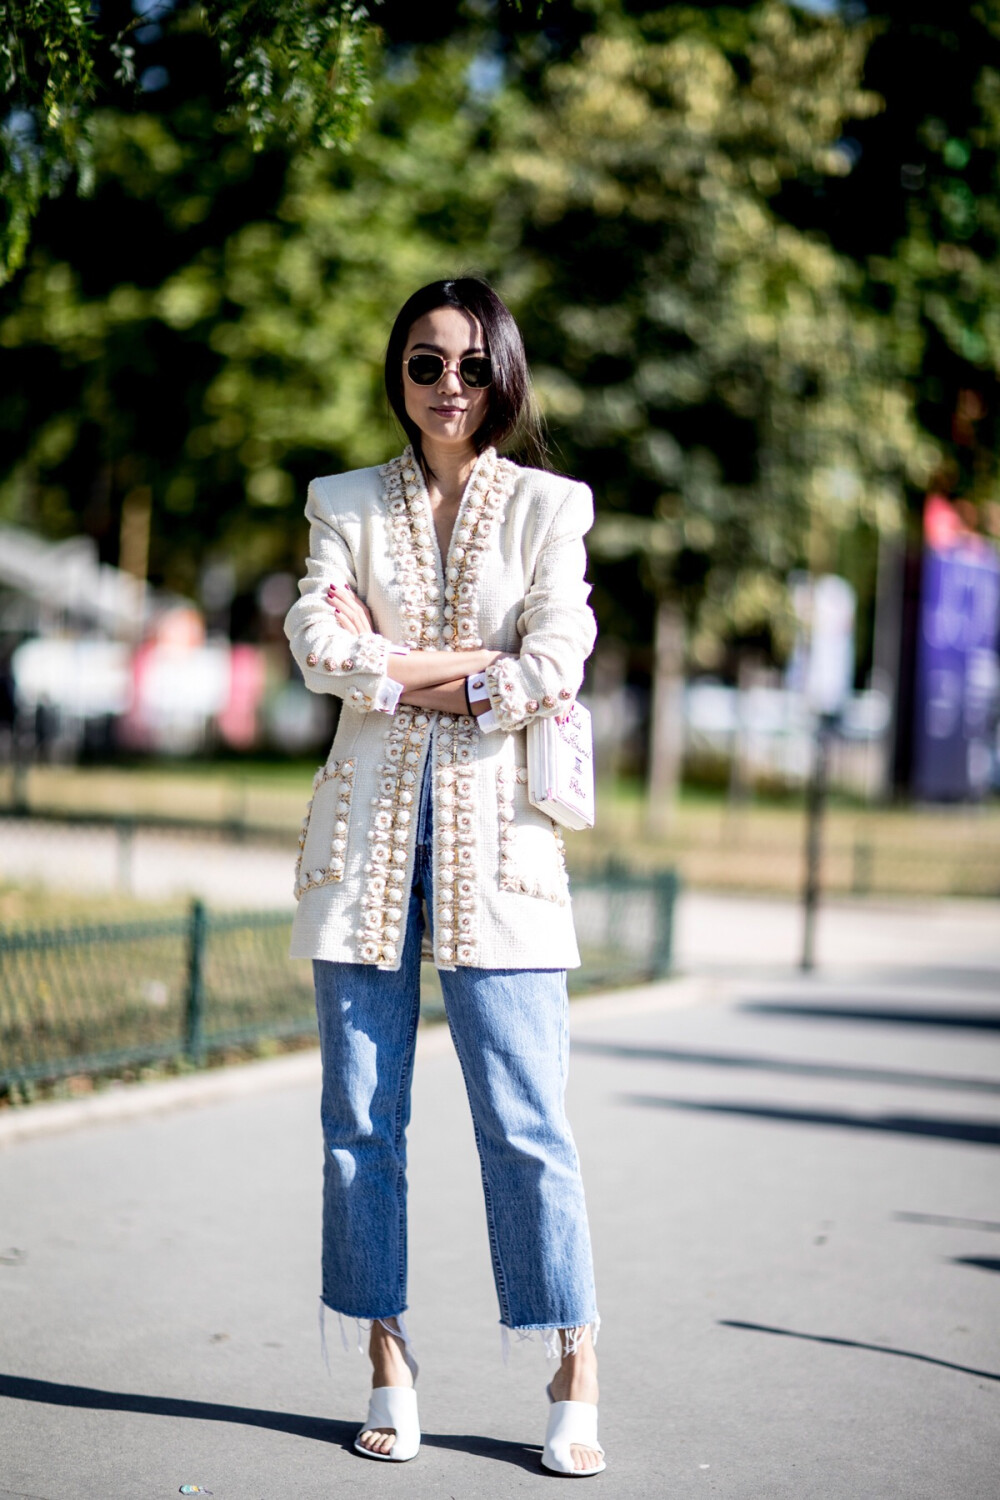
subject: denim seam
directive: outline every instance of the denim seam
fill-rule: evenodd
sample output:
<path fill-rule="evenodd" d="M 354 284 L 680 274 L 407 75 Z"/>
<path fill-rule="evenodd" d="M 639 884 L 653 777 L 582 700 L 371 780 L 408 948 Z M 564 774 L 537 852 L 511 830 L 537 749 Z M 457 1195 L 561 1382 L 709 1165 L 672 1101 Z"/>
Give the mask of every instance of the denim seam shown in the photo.
<path fill-rule="evenodd" d="M 406 1174 L 403 1156 L 403 1131 L 402 1118 L 404 1105 L 412 1080 L 415 1055 L 415 1039 L 419 1018 L 419 985 L 417 1003 L 411 1006 L 411 1015 L 407 1035 L 395 1115 L 394 1140 L 396 1155 L 396 1191 L 399 1217 L 398 1244 L 399 1299 L 402 1308 L 406 1306 L 406 1289 L 408 1268 L 407 1233 Z"/>
<path fill-rule="evenodd" d="M 472 1107 L 472 1096 L 466 1071 L 450 1016 L 447 1016 L 449 1029 L 464 1081 L 473 1119 L 473 1132 L 479 1158 L 484 1194 L 488 1233 L 496 1287 L 501 1314 L 501 1323 L 509 1320 L 509 1300 L 493 1210 L 491 1191 L 482 1148 L 481 1136 Z"/>
<path fill-rule="evenodd" d="M 510 1311 L 506 1277 L 504 1271 L 492 1202 L 492 1194 L 487 1172 L 481 1156 L 481 1173 L 483 1184 L 487 1224 L 502 1319 L 509 1318 Z M 474 1124 L 474 1135 L 478 1150 L 480 1146 L 480 1132 Z"/>

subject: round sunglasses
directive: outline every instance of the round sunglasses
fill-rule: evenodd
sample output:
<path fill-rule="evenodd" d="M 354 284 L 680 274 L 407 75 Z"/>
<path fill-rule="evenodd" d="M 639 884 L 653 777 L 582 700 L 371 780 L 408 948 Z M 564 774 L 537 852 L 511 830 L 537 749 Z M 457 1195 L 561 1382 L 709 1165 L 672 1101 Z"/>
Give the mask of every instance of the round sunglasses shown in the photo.
<path fill-rule="evenodd" d="M 442 356 L 432 353 L 414 353 L 405 362 L 406 373 L 413 384 L 425 387 L 434 385 L 441 379 L 447 367 L 447 363 Z M 471 389 L 480 389 L 488 387 L 492 380 L 491 359 L 487 356 L 475 356 L 469 355 L 458 361 L 458 372 L 464 385 Z"/>

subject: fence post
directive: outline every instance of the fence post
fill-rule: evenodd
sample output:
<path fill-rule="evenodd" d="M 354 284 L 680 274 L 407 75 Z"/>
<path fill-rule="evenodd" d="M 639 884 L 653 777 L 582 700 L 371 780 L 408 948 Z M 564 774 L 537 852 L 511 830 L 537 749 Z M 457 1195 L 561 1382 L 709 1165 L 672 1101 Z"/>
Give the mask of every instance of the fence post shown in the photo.
<path fill-rule="evenodd" d="M 673 933 L 675 904 L 681 881 L 675 869 L 658 872 L 654 877 L 654 894 L 656 917 L 656 928 L 652 962 L 653 977 L 657 979 L 668 977 L 673 965 Z"/>
<path fill-rule="evenodd" d="M 196 1064 L 200 1062 L 203 1049 L 204 958 L 207 921 L 204 903 L 196 898 L 191 904 L 188 946 L 188 971 L 185 1016 L 185 1032 L 184 1047 L 185 1055 L 189 1061 Z"/>

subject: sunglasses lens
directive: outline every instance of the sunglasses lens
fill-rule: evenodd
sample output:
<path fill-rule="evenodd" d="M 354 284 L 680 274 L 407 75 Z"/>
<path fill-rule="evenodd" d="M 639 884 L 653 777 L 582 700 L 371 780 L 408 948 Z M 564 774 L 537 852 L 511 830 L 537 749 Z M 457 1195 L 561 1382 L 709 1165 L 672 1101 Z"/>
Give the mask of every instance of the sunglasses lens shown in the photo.
<path fill-rule="evenodd" d="M 488 387 L 491 383 L 492 377 L 491 360 L 487 357 L 468 356 L 460 362 L 459 369 L 461 378 L 466 386 L 470 388 L 481 388 Z"/>
<path fill-rule="evenodd" d="M 440 378 L 444 368 L 444 361 L 440 356 L 433 354 L 414 354 L 407 360 L 407 372 L 412 382 L 422 386 L 429 386 L 433 384 Z"/>
<path fill-rule="evenodd" d="M 410 356 L 406 363 L 407 374 L 412 382 L 420 386 L 431 386 L 441 379 L 445 368 L 445 362 L 441 356 L 433 353 L 418 353 Z M 493 379 L 490 357 L 468 356 L 459 362 L 459 374 L 466 387 L 476 389 L 488 387 Z"/>

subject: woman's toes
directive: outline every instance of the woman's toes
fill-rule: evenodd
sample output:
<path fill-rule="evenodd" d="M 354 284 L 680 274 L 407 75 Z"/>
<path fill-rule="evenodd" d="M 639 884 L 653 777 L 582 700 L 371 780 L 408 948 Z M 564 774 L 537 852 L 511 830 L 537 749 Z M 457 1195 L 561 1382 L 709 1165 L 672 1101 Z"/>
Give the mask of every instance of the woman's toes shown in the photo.
<path fill-rule="evenodd" d="M 575 1469 L 586 1470 L 597 1467 L 601 1456 L 595 1451 L 577 1444 L 571 1444 L 571 1454 Z"/>
<path fill-rule="evenodd" d="M 366 1429 L 359 1434 L 359 1441 L 361 1445 L 370 1451 L 379 1453 L 388 1454 L 391 1450 L 396 1434 L 394 1429 Z"/>

